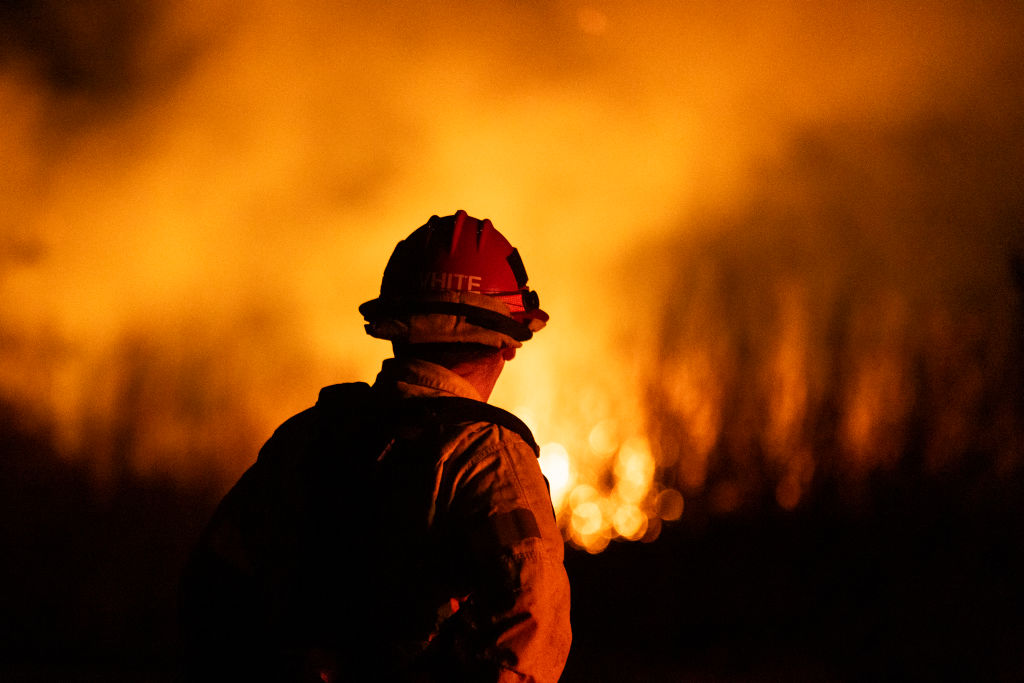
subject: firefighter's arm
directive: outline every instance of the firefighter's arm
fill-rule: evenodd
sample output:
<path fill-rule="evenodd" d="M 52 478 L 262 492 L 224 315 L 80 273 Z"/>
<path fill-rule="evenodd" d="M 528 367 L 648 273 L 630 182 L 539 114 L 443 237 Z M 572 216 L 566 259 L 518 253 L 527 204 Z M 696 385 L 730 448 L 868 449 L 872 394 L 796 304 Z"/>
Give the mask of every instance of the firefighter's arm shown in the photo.
<path fill-rule="evenodd" d="M 502 438 L 477 452 L 460 472 L 456 504 L 466 516 L 469 544 L 477 571 L 477 582 L 467 606 L 482 638 L 480 655 L 498 664 L 497 681 L 557 681 L 565 664 L 571 641 L 569 617 L 570 597 L 568 580 L 563 564 L 564 546 L 553 513 L 549 493 L 534 452 L 519 438 L 501 429 Z"/>

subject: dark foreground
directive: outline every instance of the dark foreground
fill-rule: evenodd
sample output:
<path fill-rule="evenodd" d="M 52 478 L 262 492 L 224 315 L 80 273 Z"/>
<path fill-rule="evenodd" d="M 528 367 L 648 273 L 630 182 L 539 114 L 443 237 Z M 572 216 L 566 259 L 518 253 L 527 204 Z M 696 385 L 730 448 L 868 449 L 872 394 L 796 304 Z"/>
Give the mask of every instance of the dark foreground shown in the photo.
<path fill-rule="evenodd" d="M 895 479 L 875 488 L 867 505 L 841 508 L 826 494 L 789 514 L 767 507 L 727 516 L 703 515 L 697 503 L 654 544 L 616 543 L 598 556 L 570 550 L 566 562 L 573 583 L 575 644 L 563 681 L 729 681 L 1024 680 L 1024 606 L 1020 475 L 962 485 L 955 477 L 938 480 Z M 175 583 L 186 553 L 218 495 L 167 481 L 138 479 L 124 472 L 107 488 L 92 486 L 87 472 L 50 457 L 45 436 L 27 434 L 8 423 L 0 431 L 0 650 L 0 681 L 175 681 Z"/>

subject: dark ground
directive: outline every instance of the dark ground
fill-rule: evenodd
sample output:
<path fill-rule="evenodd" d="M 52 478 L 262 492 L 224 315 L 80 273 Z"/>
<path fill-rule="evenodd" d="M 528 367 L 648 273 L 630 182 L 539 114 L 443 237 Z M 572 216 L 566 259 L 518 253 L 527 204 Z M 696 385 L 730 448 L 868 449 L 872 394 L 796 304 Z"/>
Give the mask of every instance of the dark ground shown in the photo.
<path fill-rule="evenodd" d="M 1020 497 L 1008 487 L 970 511 L 959 510 L 936 492 L 907 491 L 908 499 L 868 515 L 849 517 L 805 512 L 713 521 L 701 529 L 682 523 L 652 545 L 616 545 L 595 558 L 572 554 L 567 565 L 574 581 L 576 645 L 563 681 L 1024 681 L 1024 645 Z"/>
<path fill-rule="evenodd" d="M 575 645 L 562 681 L 898 681 L 927 680 L 1024 681 L 1024 607 L 1020 476 L 964 483 L 960 480 L 893 478 L 875 486 L 870 506 L 854 511 L 842 509 L 823 493 L 791 514 L 771 509 L 723 517 L 702 515 L 698 505 L 652 544 L 616 543 L 597 556 L 570 549 L 566 563 L 573 584 Z M 104 490 L 92 485 L 86 469 L 61 463 L 52 452 L 47 433 L 26 431 L 7 409 L 0 416 L 0 681 L 174 681 L 175 643 L 174 610 L 176 580 L 188 548 L 212 507 L 215 493 L 188 489 L 169 481 L 142 480 L 123 473 L 119 481 Z"/>

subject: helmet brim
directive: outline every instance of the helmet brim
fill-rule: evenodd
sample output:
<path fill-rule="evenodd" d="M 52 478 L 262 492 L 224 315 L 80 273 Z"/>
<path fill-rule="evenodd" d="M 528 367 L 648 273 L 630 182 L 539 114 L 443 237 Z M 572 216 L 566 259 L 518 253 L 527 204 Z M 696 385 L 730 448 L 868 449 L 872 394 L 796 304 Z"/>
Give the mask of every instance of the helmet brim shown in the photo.
<path fill-rule="evenodd" d="M 518 347 L 546 324 L 548 314 L 538 309 L 524 313 L 512 314 L 504 302 L 485 295 L 469 292 L 440 291 L 411 298 L 377 298 L 360 305 L 359 310 L 367 321 L 366 330 L 372 337 L 413 343 L 472 342 L 498 347 Z"/>

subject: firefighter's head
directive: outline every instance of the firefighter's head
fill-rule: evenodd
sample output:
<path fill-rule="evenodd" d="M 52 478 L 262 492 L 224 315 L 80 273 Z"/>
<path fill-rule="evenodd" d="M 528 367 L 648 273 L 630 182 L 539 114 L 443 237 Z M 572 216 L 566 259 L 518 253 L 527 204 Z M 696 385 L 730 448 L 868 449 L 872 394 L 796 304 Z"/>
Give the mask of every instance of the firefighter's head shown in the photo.
<path fill-rule="evenodd" d="M 515 349 L 546 324 L 549 316 L 539 308 L 539 297 L 527 285 L 527 274 L 517 250 L 497 231 L 488 219 L 478 220 L 460 210 L 454 216 L 434 217 L 397 245 L 385 269 L 379 297 L 358 307 L 366 321 L 366 332 L 372 336 L 392 341 L 397 348 L 411 345 L 470 344 L 501 349 Z"/>

